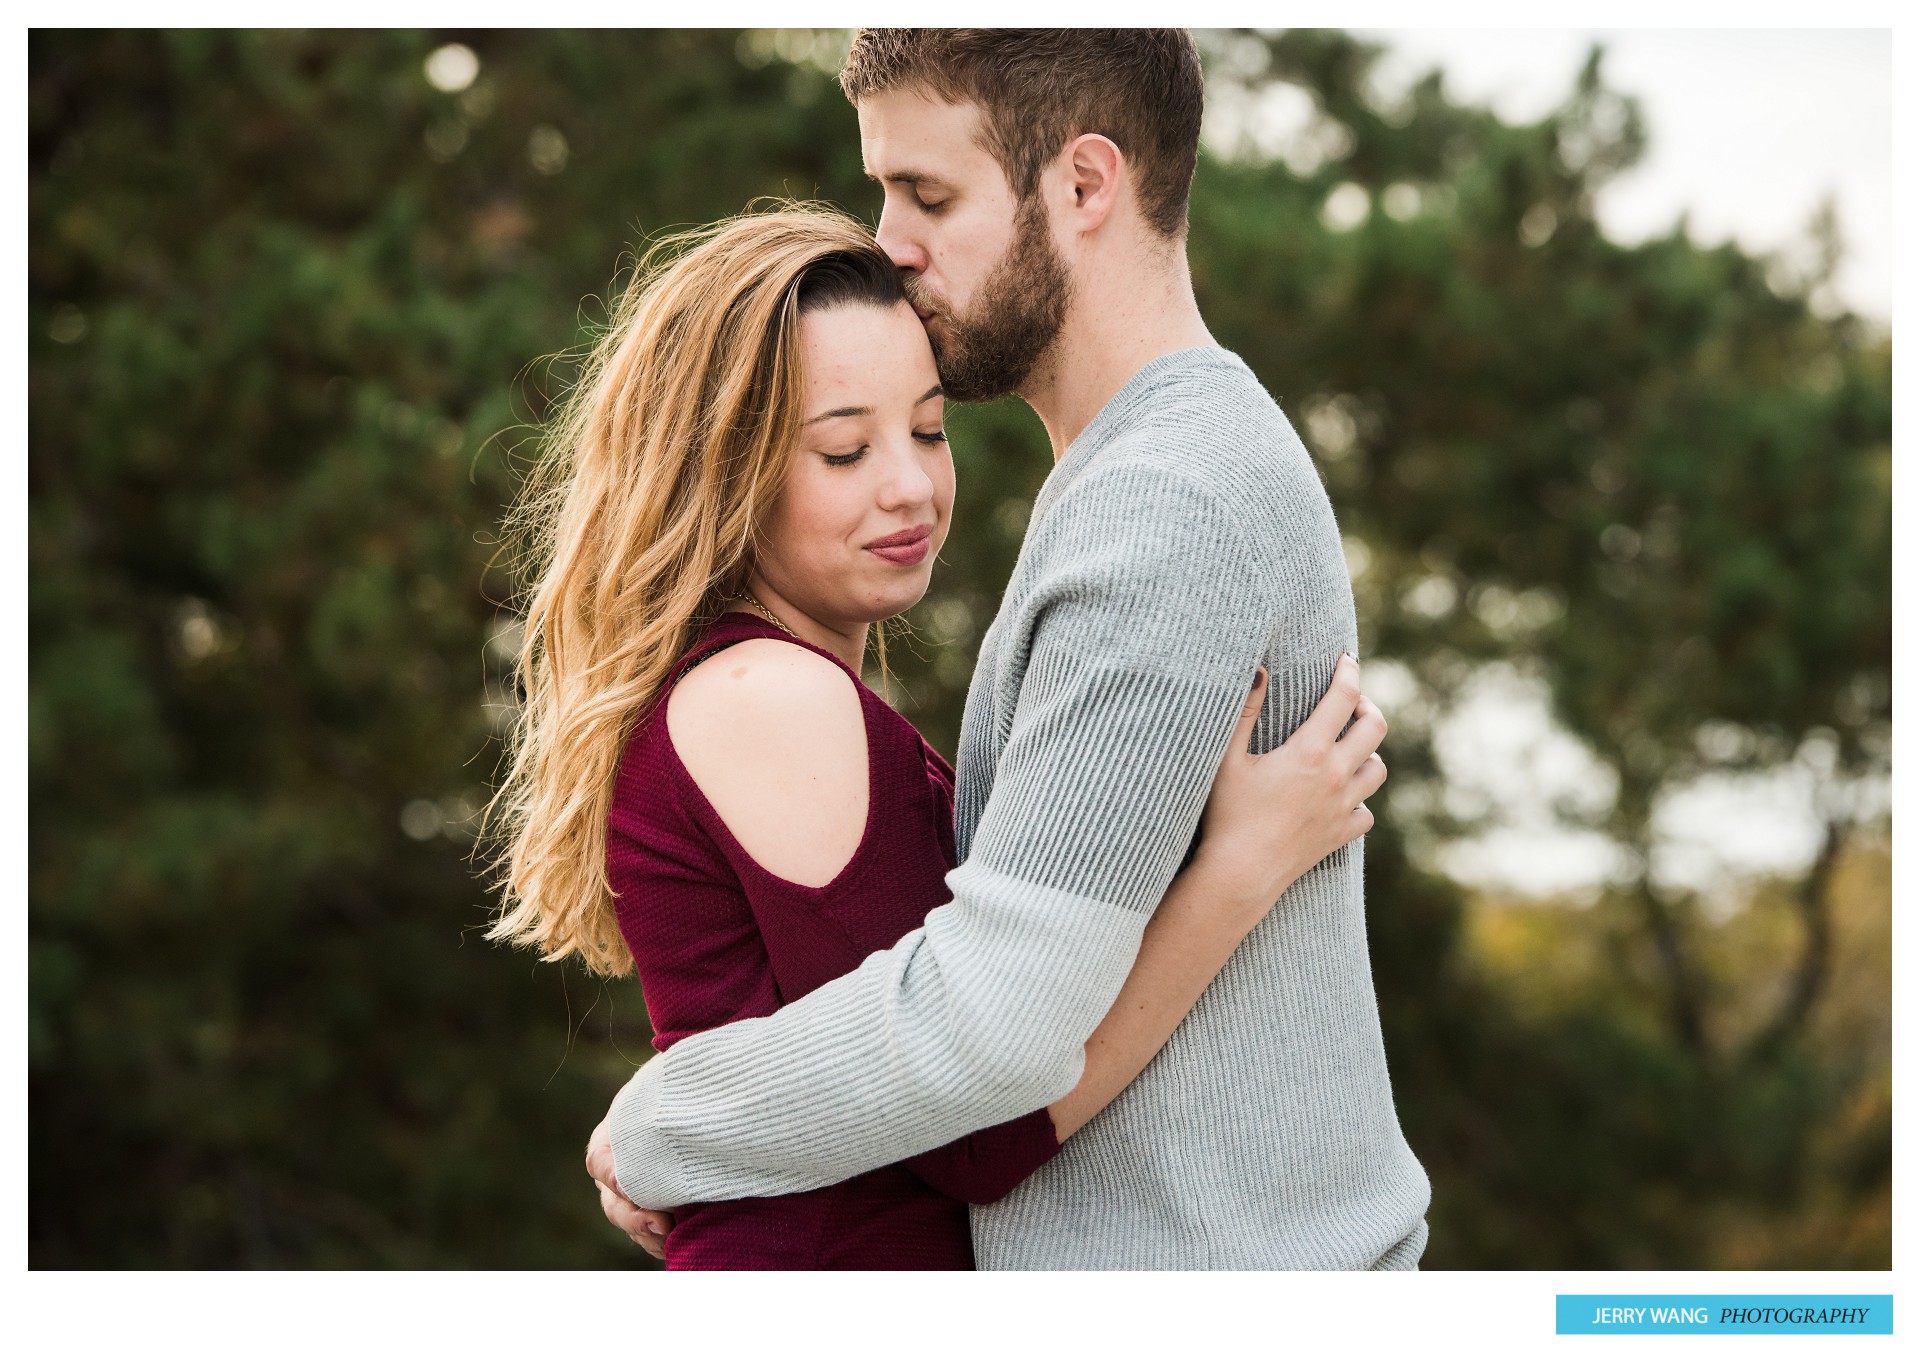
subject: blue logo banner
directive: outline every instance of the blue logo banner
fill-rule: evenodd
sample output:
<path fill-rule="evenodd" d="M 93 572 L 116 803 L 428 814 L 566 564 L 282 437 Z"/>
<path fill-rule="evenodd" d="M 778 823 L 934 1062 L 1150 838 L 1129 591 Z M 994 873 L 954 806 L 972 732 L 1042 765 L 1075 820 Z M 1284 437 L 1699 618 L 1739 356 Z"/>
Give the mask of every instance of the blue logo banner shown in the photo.
<path fill-rule="evenodd" d="M 1795 1333 L 1890 1335 L 1892 1331 L 1892 1295 L 1724 1296 L 1682 1295 L 1557 1295 L 1556 1332 L 1562 1335 L 1791 1334 Z"/>

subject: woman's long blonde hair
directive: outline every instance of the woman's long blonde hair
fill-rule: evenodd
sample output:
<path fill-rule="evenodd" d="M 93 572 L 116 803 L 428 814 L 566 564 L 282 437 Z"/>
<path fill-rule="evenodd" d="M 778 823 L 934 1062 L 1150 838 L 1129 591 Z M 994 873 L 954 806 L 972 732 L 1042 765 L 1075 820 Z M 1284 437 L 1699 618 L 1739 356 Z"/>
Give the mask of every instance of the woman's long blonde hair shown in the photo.
<path fill-rule="evenodd" d="M 817 204 L 779 203 L 776 210 L 756 212 L 662 240 L 649 249 L 584 362 L 510 518 L 526 600 L 518 669 L 525 703 L 509 742 L 509 766 L 485 819 L 502 906 L 487 937 L 535 947 L 550 961 L 577 953 L 597 975 L 623 975 L 633 965 L 616 920 L 606 868 L 607 820 L 620 759 L 631 730 L 690 641 L 747 583 L 757 533 L 781 487 L 801 416 L 800 313 L 843 303 L 892 304 L 902 298 L 897 270 L 856 220 Z"/>

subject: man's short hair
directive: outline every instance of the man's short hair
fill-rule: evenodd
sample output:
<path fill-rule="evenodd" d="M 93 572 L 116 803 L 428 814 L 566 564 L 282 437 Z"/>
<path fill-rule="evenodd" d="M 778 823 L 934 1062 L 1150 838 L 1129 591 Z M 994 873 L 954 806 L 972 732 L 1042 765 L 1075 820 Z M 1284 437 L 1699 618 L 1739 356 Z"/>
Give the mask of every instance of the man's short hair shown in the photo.
<path fill-rule="evenodd" d="M 839 83 L 854 103 L 885 90 L 919 86 L 948 102 L 970 101 L 982 108 L 987 149 L 999 162 L 1015 195 L 1024 201 L 1036 191 L 1042 170 L 1074 136 L 1093 132 L 1111 138 L 1132 165 L 1141 215 L 1156 233 L 1174 239 L 1186 225 L 1188 195 L 1197 157 L 1203 102 L 1202 71 L 1193 38 L 1185 29 L 991 29 L 865 28 L 857 31 Z"/>

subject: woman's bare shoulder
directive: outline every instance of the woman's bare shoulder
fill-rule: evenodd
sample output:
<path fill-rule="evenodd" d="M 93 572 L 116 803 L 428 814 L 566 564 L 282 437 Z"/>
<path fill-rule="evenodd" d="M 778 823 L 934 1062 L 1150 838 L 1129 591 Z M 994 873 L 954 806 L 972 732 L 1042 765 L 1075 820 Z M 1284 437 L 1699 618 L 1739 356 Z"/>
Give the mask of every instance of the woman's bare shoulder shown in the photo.
<path fill-rule="evenodd" d="M 666 726 L 680 760 L 736 840 L 763 869 L 801 885 L 821 886 L 838 874 L 858 847 L 867 818 L 868 774 L 865 723 L 859 692 L 843 669 L 819 654 L 779 639 L 751 639 L 723 649 L 685 675 L 668 697 Z"/>

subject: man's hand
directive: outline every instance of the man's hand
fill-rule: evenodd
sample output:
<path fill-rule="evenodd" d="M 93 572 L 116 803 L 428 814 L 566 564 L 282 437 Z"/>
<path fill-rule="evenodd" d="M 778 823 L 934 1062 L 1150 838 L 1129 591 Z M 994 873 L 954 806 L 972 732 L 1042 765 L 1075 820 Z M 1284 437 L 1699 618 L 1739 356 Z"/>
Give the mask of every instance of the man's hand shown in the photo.
<path fill-rule="evenodd" d="M 590 1137 L 585 1162 L 599 1192 L 603 1213 L 609 1221 L 655 1258 L 664 1260 L 664 1239 L 674 1223 L 671 1214 L 636 1207 L 620 1190 L 615 1172 L 609 1122 L 603 1118 Z"/>

